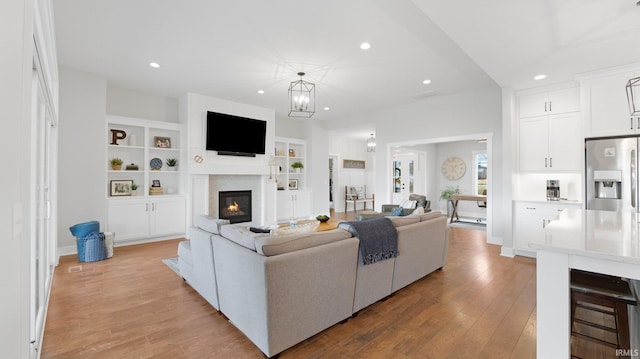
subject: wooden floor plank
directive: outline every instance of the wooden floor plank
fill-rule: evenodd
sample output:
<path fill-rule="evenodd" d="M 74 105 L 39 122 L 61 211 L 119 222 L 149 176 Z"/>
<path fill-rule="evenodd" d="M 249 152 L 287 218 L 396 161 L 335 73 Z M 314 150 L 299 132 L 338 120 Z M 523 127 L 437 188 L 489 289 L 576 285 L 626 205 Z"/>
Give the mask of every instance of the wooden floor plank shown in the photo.
<path fill-rule="evenodd" d="M 365 308 L 345 323 L 336 325 L 283 352 L 280 358 L 460 358 L 491 357 L 534 358 L 536 325 L 535 308 L 535 260 L 521 257 L 509 258 L 500 256 L 500 247 L 486 243 L 486 233 L 482 231 L 450 227 L 449 232 L 449 246 L 447 262 L 444 268 L 398 291 L 391 297 Z M 91 263 L 79 263 L 75 256 L 62 257 L 55 273 L 41 358 L 263 358 L 262 353 L 241 333 L 160 260 L 176 256 L 179 239 L 134 246 L 116 247 L 113 259 Z M 353 220 L 353 213 L 332 215 L 329 225 L 335 226 L 340 220 Z"/>

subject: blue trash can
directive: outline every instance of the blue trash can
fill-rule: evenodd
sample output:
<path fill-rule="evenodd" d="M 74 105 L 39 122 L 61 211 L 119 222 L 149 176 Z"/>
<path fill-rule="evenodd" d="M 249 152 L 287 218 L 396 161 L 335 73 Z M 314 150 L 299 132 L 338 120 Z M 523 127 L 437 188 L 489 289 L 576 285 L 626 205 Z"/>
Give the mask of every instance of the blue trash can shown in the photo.
<path fill-rule="evenodd" d="M 105 244 L 105 237 L 104 233 L 93 232 L 88 235 L 84 237 L 77 237 L 77 243 L 78 259 L 82 262 L 93 262 L 103 260 L 107 258 L 107 250 Z"/>
<path fill-rule="evenodd" d="M 69 229 L 73 235 L 77 238 L 77 252 L 79 261 L 84 262 L 91 262 L 103 260 L 107 258 L 107 251 L 105 243 L 105 234 L 99 232 L 99 221 L 90 221 L 88 222 L 80 223 L 70 227 Z"/>
<path fill-rule="evenodd" d="M 80 237 L 84 237 L 88 235 L 93 232 L 99 232 L 99 221 L 89 221 L 87 222 L 81 223 L 74 225 L 69 228 L 73 236 L 80 238 Z"/>

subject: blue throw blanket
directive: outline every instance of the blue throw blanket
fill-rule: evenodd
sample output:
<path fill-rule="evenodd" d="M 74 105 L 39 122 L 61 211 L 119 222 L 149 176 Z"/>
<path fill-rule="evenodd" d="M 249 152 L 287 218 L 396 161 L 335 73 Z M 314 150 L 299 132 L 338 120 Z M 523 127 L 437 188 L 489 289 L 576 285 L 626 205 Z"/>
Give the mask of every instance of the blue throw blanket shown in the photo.
<path fill-rule="evenodd" d="M 397 257 L 399 255 L 397 231 L 390 219 L 382 217 L 364 221 L 342 222 L 337 227 L 347 230 L 360 239 L 360 252 L 362 256 L 364 265 L 374 263 L 383 260 Z"/>

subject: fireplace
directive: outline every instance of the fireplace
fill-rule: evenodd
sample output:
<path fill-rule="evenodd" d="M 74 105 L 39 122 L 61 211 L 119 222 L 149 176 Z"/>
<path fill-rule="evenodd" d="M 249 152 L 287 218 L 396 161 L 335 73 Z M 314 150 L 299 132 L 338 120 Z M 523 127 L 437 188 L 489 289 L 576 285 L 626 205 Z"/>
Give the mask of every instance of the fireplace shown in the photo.
<path fill-rule="evenodd" d="M 220 219 L 228 219 L 231 223 L 248 222 L 252 222 L 252 192 L 250 191 L 219 191 L 218 211 Z"/>

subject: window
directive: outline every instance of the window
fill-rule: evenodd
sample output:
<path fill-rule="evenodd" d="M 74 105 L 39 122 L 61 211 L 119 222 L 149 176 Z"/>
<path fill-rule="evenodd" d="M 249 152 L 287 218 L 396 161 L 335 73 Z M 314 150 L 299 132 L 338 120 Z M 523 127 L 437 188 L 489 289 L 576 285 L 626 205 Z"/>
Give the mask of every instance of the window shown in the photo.
<path fill-rule="evenodd" d="M 487 156 L 486 152 L 482 151 L 473 151 L 474 164 L 473 168 L 474 182 L 474 186 L 475 190 L 478 195 L 486 194 L 487 186 Z"/>

